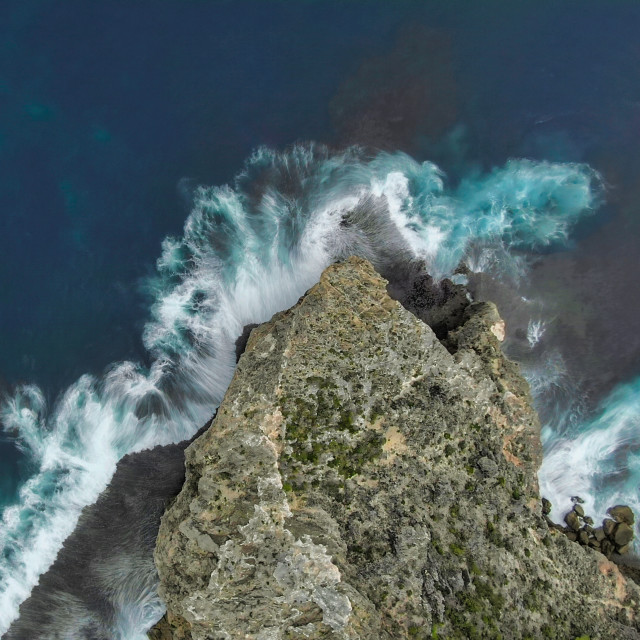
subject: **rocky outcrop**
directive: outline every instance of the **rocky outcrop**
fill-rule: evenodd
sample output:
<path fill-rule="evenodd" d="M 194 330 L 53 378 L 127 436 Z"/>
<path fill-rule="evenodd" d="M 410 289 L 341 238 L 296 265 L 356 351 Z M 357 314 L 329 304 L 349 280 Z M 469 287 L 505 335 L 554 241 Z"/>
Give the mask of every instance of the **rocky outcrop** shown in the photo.
<path fill-rule="evenodd" d="M 545 522 L 535 476 L 541 457 L 538 422 L 529 402 L 528 388 L 515 366 L 502 356 L 499 343 L 505 329 L 493 304 L 470 304 L 440 340 L 429 327 L 387 295 L 385 283 L 364 260 L 354 258 L 326 269 L 320 281 L 293 307 L 252 332 L 234 378 L 211 428 L 186 450 L 187 473 L 184 488 L 163 518 L 154 555 L 168 612 L 149 637 L 200 640 L 247 638 L 255 640 L 437 638 L 640 638 L 640 589 L 596 550 L 573 543 Z"/>
<path fill-rule="evenodd" d="M 619 556 L 629 553 L 634 536 L 635 515 L 628 505 L 615 505 L 608 510 L 609 518 L 605 518 L 600 527 L 594 527 L 594 519 L 584 514 L 583 501 L 579 496 L 572 498 L 574 506 L 564 517 L 565 526 L 554 523 L 547 517 L 551 510 L 551 503 L 543 498 L 543 513 L 548 525 L 561 531 L 572 541 L 598 550 L 609 559 L 615 559 L 619 561 Z"/>

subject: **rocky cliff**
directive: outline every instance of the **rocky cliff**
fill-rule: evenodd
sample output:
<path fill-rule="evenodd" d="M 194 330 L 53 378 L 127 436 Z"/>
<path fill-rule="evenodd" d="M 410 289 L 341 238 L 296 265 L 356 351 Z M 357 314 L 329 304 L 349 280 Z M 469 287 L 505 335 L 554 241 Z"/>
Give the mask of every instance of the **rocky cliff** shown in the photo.
<path fill-rule="evenodd" d="M 562 533 L 549 527 L 543 515 L 536 479 L 541 452 L 537 419 L 530 406 L 527 385 L 499 348 L 505 329 L 493 304 L 470 304 L 460 316 L 459 324 L 439 340 L 428 326 L 387 295 L 386 283 L 364 260 L 353 258 L 326 270 L 319 282 L 293 307 L 252 332 L 233 381 L 211 427 L 186 451 L 186 485 L 162 520 L 155 556 L 168 613 L 149 635 L 154 638 L 209 640 L 247 638 L 258 640 L 436 638 L 640 638 L 640 589 L 599 552 L 572 542 Z"/>

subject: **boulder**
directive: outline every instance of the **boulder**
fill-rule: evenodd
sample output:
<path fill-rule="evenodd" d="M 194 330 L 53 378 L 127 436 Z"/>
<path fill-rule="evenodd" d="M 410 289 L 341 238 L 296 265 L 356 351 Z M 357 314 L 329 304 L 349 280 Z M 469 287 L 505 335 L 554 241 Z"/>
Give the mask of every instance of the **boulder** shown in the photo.
<path fill-rule="evenodd" d="M 621 522 L 616 526 L 613 538 L 615 542 L 618 547 L 622 547 L 630 543 L 634 536 L 633 530 L 626 522 Z"/>
<path fill-rule="evenodd" d="M 635 519 L 634 514 L 630 507 L 625 505 L 616 505 L 616 506 L 609 508 L 607 512 L 615 521 L 620 523 L 624 523 L 630 526 L 634 526 Z"/>
<path fill-rule="evenodd" d="M 577 532 L 581 528 L 582 524 L 581 523 L 578 515 L 575 511 L 571 511 L 565 515 L 564 520 L 568 527 L 572 530 Z"/>
<path fill-rule="evenodd" d="M 605 556 L 609 557 L 613 554 L 615 550 L 615 546 L 614 545 L 609 539 L 606 539 L 601 542 L 601 551 Z"/>
<path fill-rule="evenodd" d="M 613 520 L 607 518 L 603 520 L 603 528 L 605 536 L 609 538 L 613 537 L 616 526 L 616 522 Z"/>

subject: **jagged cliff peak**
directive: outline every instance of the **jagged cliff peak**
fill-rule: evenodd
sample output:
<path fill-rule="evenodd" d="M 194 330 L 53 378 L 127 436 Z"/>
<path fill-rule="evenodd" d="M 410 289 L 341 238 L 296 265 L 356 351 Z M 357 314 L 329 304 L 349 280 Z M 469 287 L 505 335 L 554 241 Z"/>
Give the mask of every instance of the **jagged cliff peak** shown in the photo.
<path fill-rule="evenodd" d="M 469 304 L 459 324 L 440 341 L 430 328 L 387 295 L 386 282 L 361 258 L 329 266 L 318 283 L 292 308 L 253 330 L 230 387 L 209 430 L 186 450 L 186 486 L 163 517 L 155 557 L 168 614 L 150 634 L 154 638 L 206 640 L 237 638 L 264 640 L 288 639 L 495 638 L 640 638 L 640 590 L 599 552 L 579 546 L 546 525 L 535 478 L 541 455 L 538 420 L 530 405 L 527 385 L 499 348 L 505 328 L 493 304 Z"/>

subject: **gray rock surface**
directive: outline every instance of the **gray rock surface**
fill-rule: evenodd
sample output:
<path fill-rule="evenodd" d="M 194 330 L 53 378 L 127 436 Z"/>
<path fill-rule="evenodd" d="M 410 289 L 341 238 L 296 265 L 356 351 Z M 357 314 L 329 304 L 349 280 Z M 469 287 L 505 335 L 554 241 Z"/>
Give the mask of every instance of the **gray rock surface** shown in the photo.
<path fill-rule="evenodd" d="M 440 342 L 431 329 L 387 295 L 385 283 L 365 260 L 353 258 L 327 268 L 320 281 L 293 307 L 252 332 L 234 378 L 211 428 L 187 449 L 185 487 L 162 519 L 155 555 L 168 615 L 149 633 L 155 639 L 217 640 L 239 638 L 262 640 L 327 639 L 466 638 L 640 638 L 640 589 L 598 551 L 572 543 L 544 519 L 535 475 L 540 462 L 539 424 L 529 402 L 528 388 L 515 366 L 502 356 L 499 341 L 505 330 L 493 304 L 470 304 Z"/>

